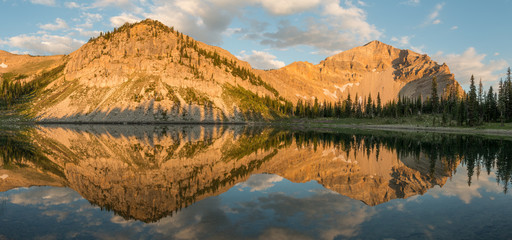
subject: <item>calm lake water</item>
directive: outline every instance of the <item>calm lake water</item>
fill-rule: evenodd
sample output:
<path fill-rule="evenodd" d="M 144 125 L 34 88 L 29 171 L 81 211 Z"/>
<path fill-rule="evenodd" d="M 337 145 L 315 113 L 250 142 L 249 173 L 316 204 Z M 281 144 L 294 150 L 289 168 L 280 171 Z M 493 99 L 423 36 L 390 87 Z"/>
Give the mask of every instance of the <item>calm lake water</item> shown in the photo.
<path fill-rule="evenodd" d="M 0 239 L 302 239 L 512 239 L 512 198 L 509 191 L 512 173 L 512 142 L 472 136 L 416 133 L 368 132 L 351 129 L 321 132 L 238 126 L 163 126 L 50 126 L 16 132 L 2 132 L 0 139 Z"/>

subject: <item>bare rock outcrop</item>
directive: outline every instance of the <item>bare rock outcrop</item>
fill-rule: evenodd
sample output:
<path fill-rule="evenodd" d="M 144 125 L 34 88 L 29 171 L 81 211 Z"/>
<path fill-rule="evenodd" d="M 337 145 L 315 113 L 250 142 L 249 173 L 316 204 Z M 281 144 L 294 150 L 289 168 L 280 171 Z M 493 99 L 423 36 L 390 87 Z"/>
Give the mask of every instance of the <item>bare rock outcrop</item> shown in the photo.
<path fill-rule="evenodd" d="M 238 59 L 225 50 L 199 42 L 159 22 L 148 19 L 134 24 L 128 24 L 91 40 L 79 49 L 68 56 L 68 61 L 61 77 L 47 87 L 45 95 L 36 101 L 34 107 L 40 121 L 95 122 L 143 122 L 174 121 L 219 122 L 224 121 L 239 122 L 257 118 L 269 119 L 277 114 L 261 103 L 259 96 L 269 96 L 276 97 L 277 91 L 264 82 L 253 73 L 249 64 Z"/>
<path fill-rule="evenodd" d="M 433 77 L 437 79 L 439 94 L 456 93 L 462 95 L 463 91 L 446 64 L 439 65 L 428 56 L 401 49 L 376 41 L 348 50 L 327 58 L 316 65 L 306 62 L 296 62 L 277 70 L 264 71 L 252 69 L 250 65 L 221 48 L 204 44 L 157 21 L 148 19 L 134 24 L 126 24 L 112 32 L 103 33 L 67 56 L 34 57 L 0 52 L 0 73 L 12 72 L 30 81 L 36 73 L 58 66 L 66 65 L 44 90 L 44 94 L 34 101 L 32 108 L 39 121 L 63 122 L 244 122 L 263 119 L 270 120 L 285 116 L 275 103 L 294 104 L 299 100 L 335 102 L 345 100 L 350 93 L 352 100 L 361 101 L 371 94 L 374 100 L 379 93 L 383 104 L 402 96 L 416 98 L 421 96 L 424 100 L 430 95 Z"/>
<path fill-rule="evenodd" d="M 433 77 L 437 78 L 438 86 L 438 93 L 446 93 L 451 90 L 457 90 L 461 95 L 463 91 L 446 64 L 439 65 L 428 56 L 416 53 L 412 51 L 398 49 L 378 41 L 373 41 L 365 45 L 348 50 L 327 58 L 323 61 L 316 65 L 306 62 L 296 62 L 277 70 L 265 71 L 260 71 L 262 78 L 274 86 L 288 86 L 284 88 L 279 88 L 280 94 L 295 103 L 299 99 L 310 101 L 316 100 L 332 102 L 346 99 L 349 93 L 353 101 L 357 94 L 361 99 L 371 94 L 375 98 L 379 93 L 383 104 L 400 96 L 415 98 L 422 96 L 424 100 L 430 95 Z"/>

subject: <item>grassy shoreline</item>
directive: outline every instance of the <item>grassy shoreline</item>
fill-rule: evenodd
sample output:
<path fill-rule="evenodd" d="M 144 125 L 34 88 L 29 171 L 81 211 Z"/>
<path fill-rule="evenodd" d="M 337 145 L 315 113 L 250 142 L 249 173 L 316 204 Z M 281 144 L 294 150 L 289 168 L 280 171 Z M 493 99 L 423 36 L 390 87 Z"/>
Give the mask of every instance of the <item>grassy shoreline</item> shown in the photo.
<path fill-rule="evenodd" d="M 329 129 L 333 130 L 338 129 L 349 129 L 376 130 L 402 132 L 425 132 L 446 133 L 472 135 L 479 135 L 494 136 L 512 138 L 512 123 L 505 123 L 503 126 L 499 123 L 485 123 L 481 125 L 472 127 L 466 126 L 457 126 L 453 123 L 451 124 L 441 124 L 440 118 L 431 116 L 423 116 L 424 117 L 387 118 L 361 119 L 355 118 L 332 119 L 328 118 L 310 119 L 291 119 L 282 121 L 274 122 L 274 125 L 291 127 L 301 129 Z"/>
<path fill-rule="evenodd" d="M 196 125 L 200 124 L 211 125 L 251 125 L 260 126 L 264 125 L 268 126 L 285 127 L 299 129 L 307 129 L 311 130 L 318 129 L 351 129 L 372 130 L 395 131 L 418 132 L 429 132 L 478 135 L 489 135 L 512 138 L 512 123 L 505 123 L 503 126 L 499 123 L 485 123 L 481 125 L 473 127 L 463 126 L 456 126 L 453 122 L 451 124 L 441 124 L 441 120 L 437 115 L 436 117 L 429 115 L 418 117 L 390 118 L 375 118 L 371 119 L 363 118 L 344 118 L 340 119 L 324 118 L 311 119 L 305 118 L 294 118 L 276 121 L 264 122 L 257 121 L 253 122 L 188 122 L 184 121 L 176 122 L 131 122 L 127 121 L 123 122 L 95 122 L 91 123 L 83 122 L 50 122 L 26 121 L 26 118 L 16 114 L 0 114 L 0 129 L 9 130 L 14 130 L 23 128 L 29 125 L 86 125 L 90 124 L 95 125 L 189 125 Z"/>

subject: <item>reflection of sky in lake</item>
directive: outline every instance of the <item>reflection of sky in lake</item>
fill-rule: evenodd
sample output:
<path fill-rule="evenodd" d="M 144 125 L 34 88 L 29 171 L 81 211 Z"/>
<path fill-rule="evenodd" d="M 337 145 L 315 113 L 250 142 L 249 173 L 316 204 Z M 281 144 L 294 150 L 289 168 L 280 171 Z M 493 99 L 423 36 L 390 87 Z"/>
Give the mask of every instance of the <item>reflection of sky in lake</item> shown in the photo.
<path fill-rule="evenodd" d="M 147 224 L 133 220 L 126 220 L 121 217 L 91 205 L 70 188 L 40 187 L 22 188 L 0 193 L 1 208 L 0 213 L 0 239 L 4 236 L 8 238 L 19 239 L 38 237 L 49 239 L 57 238 L 140 239 L 306 239 L 337 239 L 352 238 L 373 239 L 377 238 L 412 239 L 479 239 L 505 239 L 511 236 L 512 232 L 510 228 L 512 208 L 510 194 L 504 194 L 501 186 L 497 185 L 495 175 L 482 172 L 478 178 L 475 175 L 470 188 L 467 183 L 467 173 L 464 166 L 459 166 L 455 175 L 444 186 L 431 189 L 425 194 L 403 199 L 398 199 L 373 207 L 341 195 L 326 189 L 314 181 L 303 183 L 293 183 L 279 176 L 271 174 L 262 174 L 254 175 L 245 182 L 236 185 L 223 194 L 200 201 L 180 211 L 172 216 L 165 217 L 157 222 Z"/>

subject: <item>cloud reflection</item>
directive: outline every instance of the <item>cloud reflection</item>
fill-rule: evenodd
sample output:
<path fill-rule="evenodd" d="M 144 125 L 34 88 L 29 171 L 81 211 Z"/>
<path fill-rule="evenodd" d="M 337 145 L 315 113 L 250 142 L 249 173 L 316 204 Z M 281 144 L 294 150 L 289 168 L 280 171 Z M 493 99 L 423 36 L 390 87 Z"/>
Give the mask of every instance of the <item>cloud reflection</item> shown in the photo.
<path fill-rule="evenodd" d="M 489 174 L 485 173 L 481 173 L 477 180 L 474 180 L 471 184 L 471 186 L 468 186 L 468 179 L 467 167 L 459 166 L 457 170 L 457 174 L 454 175 L 452 179 L 445 184 L 442 188 L 437 186 L 427 192 L 435 198 L 439 198 L 440 196 L 457 197 L 465 203 L 469 205 L 474 198 L 481 198 L 482 196 L 481 192 L 483 191 L 496 193 L 500 193 L 504 190 L 496 183 L 496 176 L 494 172 L 492 172 Z"/>
<path fill-rule="evenodd" d="M 268 189 L 274 186 L 274 183 L 282 182 L 283 178 L 277 175 L 271 174 L 258 174 L 252 176 L 245 182 L 241 183 L 238 185 L 240 190 L 244 188 L 250 188 L 251 193 L 252 192 L 259 191 L 263 191 Z"/>
<path fill-rule="evenodd" d="M 11 203 L 19 205 L 40 205 L 44 206 L 59 205 L 68 204 L 75 201 L 82 199 L 82 198 L 78 193 L 71 189 L 67 188 L 58 188 L 43 187 L 39 188 L 30 189 L 30 191 L 22 191 L 18 193 L 12 194 L 9 198 Z"/>
<path fill-rule="evenodd" d="M 167 238 L 178 239 L 318 239 L 327 239 L 355 237 L 359 234 L 361 224 L 371 219 L 376 214 L 376 210 L 358 201 L 339 195 L 315 185 L 299 190 L 309 194 L 298 194 L 292 185 L 298 184 L 283 180 L 278 175 L 253 175 L 248 181 L 240 185 L 249 187 L 253 192 L 242 192 L 235 188 L 227 192 L 227 197 L 213 197 L 200 201 L 171 217 L 166 217 L 157 222 L 148 225 L 153 233 Z M 255 192 L 265 189 L 270 190 L 269 183 L 276 186 L 275 190 L 262 195 Z M 236 203 L 229 202 L 232 199 L 237 199 Z"/>

